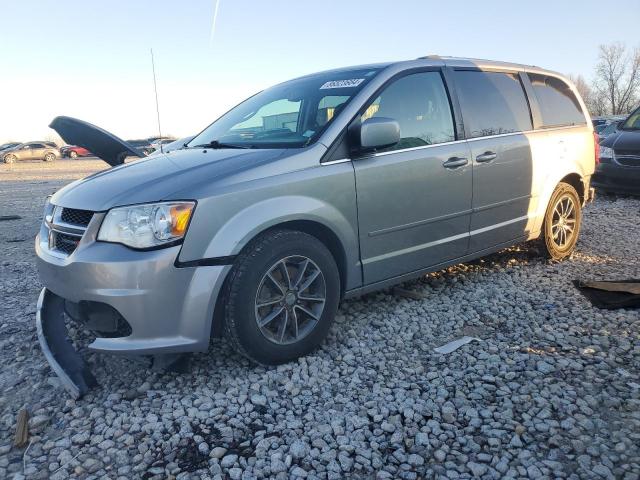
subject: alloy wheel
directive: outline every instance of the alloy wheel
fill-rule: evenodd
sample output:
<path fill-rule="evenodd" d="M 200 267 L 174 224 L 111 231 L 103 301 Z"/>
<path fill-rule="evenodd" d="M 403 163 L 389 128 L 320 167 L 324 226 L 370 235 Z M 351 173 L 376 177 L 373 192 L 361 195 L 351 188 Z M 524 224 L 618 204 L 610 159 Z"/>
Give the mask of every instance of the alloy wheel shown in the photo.
<path fill-rule="evenodd" d="M 551 226 L 551 232 L 554 244 L 560 249 L 566 248 L 572 243 L 576 228 L 577 218 L 577 209 L 572 196 L 568 195 L 562 195 L 557 201 L 554 207 L 553 212 Z"/>
<path fill-rule="evenodd" d="M 295 343 L 310 334 L 320 320 L 326 301 L 326 286 L 324 276 L 317 264 L 305 256 L 296 255 L 284 258 L 275 263 L 262 278 L 257 291 L 255 302 L 255 320 L 262 334 L 270 341 L 280 345 Z"/>

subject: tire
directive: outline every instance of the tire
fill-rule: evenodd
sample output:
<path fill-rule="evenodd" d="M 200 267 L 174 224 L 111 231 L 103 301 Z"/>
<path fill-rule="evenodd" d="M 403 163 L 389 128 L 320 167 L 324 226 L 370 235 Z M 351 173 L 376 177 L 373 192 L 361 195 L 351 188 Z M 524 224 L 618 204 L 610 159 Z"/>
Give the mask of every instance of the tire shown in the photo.
<path fill-rule="evenodd" d="M 318 347 L 325 338 L 334 319 L 340 298 L 340 276 L 334 258 L 324 244 L 314 237 L 303 232 L 288 230 L 275 230 L 263 234 L 249 244 L 236 260 L 227 283 L 225 294 L 225 334 L 235 350 L 258 364 L 275 365 L 287 362 L 309 353 Z M 290 279 L 287 289 L 277 285 L 287 285 L 285 270 Z M 324 296 L 324 302 L 318 300 Z"/>
<path fill-rule="evenodd" d="M 76 159 L 78 157 L 78 153 L 74 151 L 70 151 L 69 154 L 69 158 L 74 159 Z"/>
<path fill-rule="evenodd" d="M 12 154 L 9 154 L 4 157 L 4 163 L 9 164 L 10 164 L 14 163 L 17 159 L 17 157 L 16 156 Z"/>
<path fill-rule="evenodd" d="M 51 162 L 55 161 L 55 155 L 52 153 L 47 153 L 44 157 L 44 161 L 47 162 Z"/>
<path fill-rule="evenodd" d="M 570 256 L 574 251 L 580 232 L 582 215 L 580 198 L 574 187 L 568 183 L 560 182 L 552 195 L 545 214 L 542 232 L 546 256 L 554 260 L 561 260 Z"/>

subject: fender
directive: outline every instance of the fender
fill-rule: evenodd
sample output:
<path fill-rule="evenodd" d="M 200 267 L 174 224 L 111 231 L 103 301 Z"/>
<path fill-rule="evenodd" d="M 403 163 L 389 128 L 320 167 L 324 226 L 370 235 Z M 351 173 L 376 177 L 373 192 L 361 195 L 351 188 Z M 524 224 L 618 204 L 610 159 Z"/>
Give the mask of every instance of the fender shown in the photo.
<path fill-rule="evenodd" d="M 223 258 L 233 260 L 251 240 L 264 231 L 289 222 L 300 221 L 312 222 L 322 226 L 331 231 L 338 240 L 344 253 L 345 266 L 346 289 L 354 288 L 361 285 L 361 272 L 357 231 L 353 227 L 357 224 L 348 220 L 344 214 L 334 206 L 313 197 L 298 195 L 288 195 L 271 198 L 267 198 L 240 210 L 221 226 L 212 237 L 205 250 L 202 259 L 210 259 Z M 181 263 L 185 257 L 181 252 Z"/>

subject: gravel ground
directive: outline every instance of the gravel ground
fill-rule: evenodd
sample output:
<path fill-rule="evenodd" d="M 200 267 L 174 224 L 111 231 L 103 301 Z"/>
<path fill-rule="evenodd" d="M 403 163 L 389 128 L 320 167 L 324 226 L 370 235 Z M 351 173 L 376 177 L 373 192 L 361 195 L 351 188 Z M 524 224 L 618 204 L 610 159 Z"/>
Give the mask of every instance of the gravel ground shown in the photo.
<path fill-rule="evenodd" d="M 573 279 L 639 277 L 640 199 L 601 196 L 585 212 L 583 233 L 575 257 L 558 265 L 541 261 L 533 244 L 512 248 L 482 260 L 450 268 L 403 285 L 425 297 L 416 301 L 387 291 L 344 302 L 326 343 L 314 354 L 278 368 L 255 367 L 231 351 L 223 340 L 213 340 L 208 353 L 192 355 L 187 374 L 152 372 L 144 362 L 103 355 L 85 354 L 101 385 L 80 401 L 69 400 L 40 352 L 34 328 L 35 304 L 40 287 L 34 265 L 33 238 L 40 221 L 44 196 L 74 178 L 105 167 L 100 161 L 82 160 L 0 166 L 0 215 L 19 214 L 22 220 L 0 222 L 0 287 L 3 299 L 0 309 L 0 393 L 0 478 L 282 478 L 526 478 L 640 478 L 640 312 L 631 310 L 605 311 L 594 309 L 571 285 Z M 24 406 L 30 410 L 31 444 L 27 450 L 12 447 L 16 414 Z M 482 338 L 447 355 L 436 354 L 432 348 L 466 334 Z"/>

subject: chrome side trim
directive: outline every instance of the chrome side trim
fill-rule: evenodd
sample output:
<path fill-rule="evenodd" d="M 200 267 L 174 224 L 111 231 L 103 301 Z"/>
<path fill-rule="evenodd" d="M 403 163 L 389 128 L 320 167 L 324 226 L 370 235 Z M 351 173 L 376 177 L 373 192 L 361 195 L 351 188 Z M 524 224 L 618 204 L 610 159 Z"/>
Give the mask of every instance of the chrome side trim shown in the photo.
<path fill-rule="evenodd" d="M 452 145 L 467 142 L 471 142 L 483 140 L 510 136 L 531 134 L 543 132 L 548 132 L 558 130 L 583 128 L 587 128 L 587 124 L 581 125 L 574 125 L 557 127 L 543 128 L 517 132 L 513 132 L 488 136 L 476 137 L 429 145 L 425 145 L 421 146 L 389 151 L 387 152 L 380 152 L 360 157 L 364 159 L 369 158 L 373 158 L 387 155 L 432 148 L 441 146 Z M 334 162 L 326 162 L 330 164 Z"/>
<path fill-rule="evenodd" d="M 447 220 L 472 213 L 473 210 L 469 209 L 464 211 L 454 213 L 419 221 L 387 228 L 370 232 L 368 234 L 369 237 L 373 237 L 385 234 L 412 228 L 425 225 L 439 221 Z"/>
<path fill-rule="evenodd" d="M 485 227 L 474 230 L 470 232 L 470 236 L 471 236 L 487 232 L 488 231 L 506 226 L 510 224 L 525 220 L 526 220 L 530 217 L 528 215 L 524 215 L 513 219 L 495 224 Z"/>
<path fill-rule="evenodd" d="M 371 158 L 394 154 L 407 152 L 426 149 L 443 146 L 463 143 L 467 140 L 454 140 L 456 141 L 445 142 L 436 144 L 413 147 L 385 152 L 378 152 L 368 156 L 364 156 L 361 158 Z"/>
<path fill-rule="evenodd" d="M 352 160 L 348 158 L 345 158 L 343 159 L 334 160 L 326 162 L 321 162 L 321 165 L 324 166 L 332 165 L 337 164 L 349 162 Z"/>
<path fill-rule="evenodd" d="M 394 257 L 401 255 L 407 254 L 422 250 L 445 243 L 447 243 L 482 233 L 514 223 L 528 219 L 529 215 L 525 215 L 510 220 L 471 231 L 418 245 L 416 245 L 400 250 L 390 252 L 363 260 L 362 264 L 367 264 Z"/>

